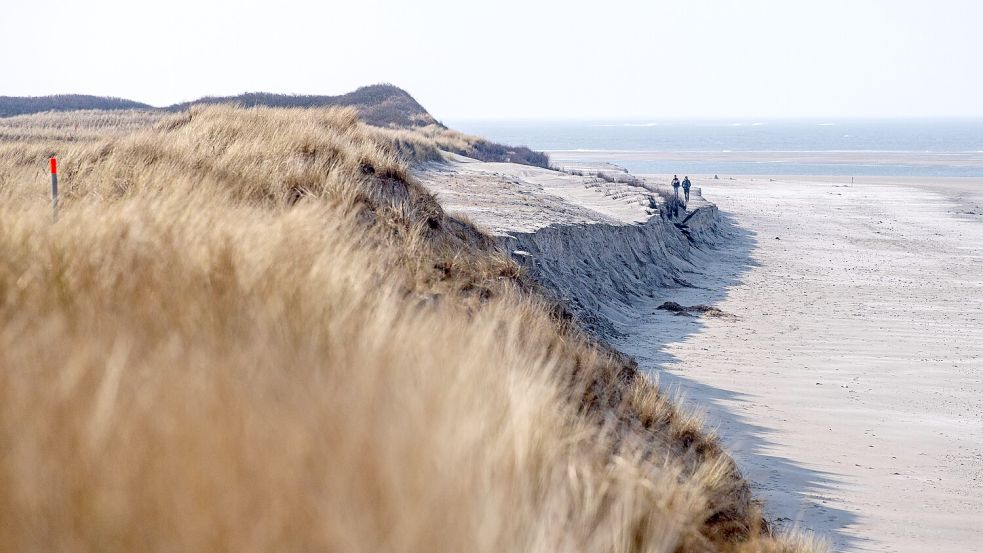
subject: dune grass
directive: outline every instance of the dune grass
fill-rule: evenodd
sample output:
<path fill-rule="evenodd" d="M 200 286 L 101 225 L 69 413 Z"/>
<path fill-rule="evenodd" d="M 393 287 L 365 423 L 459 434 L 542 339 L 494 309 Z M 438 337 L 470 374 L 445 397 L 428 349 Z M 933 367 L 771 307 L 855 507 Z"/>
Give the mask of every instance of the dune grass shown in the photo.
<path fill-rule="evenodd" d="M 446 216 L 435 198 L 409 176 L 406 149 L 389 132 L 365 126 L 351 109 L 245 109 L 221 106 L 201 108 L 80 139 L 44 118 L 20 121 L 18 138 L 0 143 L 0 537 L 0 551 L 359 551 L 812 552 L 823 548 L 800 538 L 771 536 L 734 464 L 694 417 L 685 414 L 625 359 L 583 335 L 491 239 L 466 222 Z M 43 167 L 52 149 L 61 156 L 64 197 L 59 221 L 52 224 Z M 89 116 L 73 115 L 84 129 Z"/>
<path fill-rule="evenodd" d="M 484 161 L 495 162 L 508 162 L 550 168 L 550 162 L 547 155 L 524 146 L 507 146 L 491 142 L 481 137 L 470 135 L 436 124 L 401 128 L 374 128 L 382 140 L 390 142 L 396 146 L 398 150 L 412 160 L 425 161 L 440 160 L 439 150 L 446 151 Z"/>

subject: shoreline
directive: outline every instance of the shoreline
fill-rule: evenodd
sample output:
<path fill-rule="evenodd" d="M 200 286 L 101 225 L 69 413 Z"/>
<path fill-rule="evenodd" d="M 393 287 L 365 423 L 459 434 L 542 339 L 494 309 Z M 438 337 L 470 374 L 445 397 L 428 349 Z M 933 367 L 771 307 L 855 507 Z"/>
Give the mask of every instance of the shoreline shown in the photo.
<path fill-rule="evenodd" d="M 563 166 L 586 163 L 601 164 L 608 163 L 626 167 L 636 173 L 677 173 L 681 174 L 729 177 L 781 176 L 786 177 L 812 176 L 873 178 L 882 177 L 913 178 L 958 178 L 983 180 L 983 152 L 913 152 L 891 151 L 692 151 L 688 152 L 618 151 L 566 151 L 548 151 L 553 163 Z"/>
<path fill-rule="evenodd" d="M 588 158 L 598 161 L 614 160 L 655 161 L 744 162 L 771 162 L 775 161 L 837 164 L 842 163 L 854 164 L 867 163 L 960 166 L 983 168 L 983 151 L 966 151 L 962 152 L 936 151 L 856 150 L 772 150 L 666 151 L 632 150 L 545 150 L 553 159 L 563 161 L 574 161 Z"/>

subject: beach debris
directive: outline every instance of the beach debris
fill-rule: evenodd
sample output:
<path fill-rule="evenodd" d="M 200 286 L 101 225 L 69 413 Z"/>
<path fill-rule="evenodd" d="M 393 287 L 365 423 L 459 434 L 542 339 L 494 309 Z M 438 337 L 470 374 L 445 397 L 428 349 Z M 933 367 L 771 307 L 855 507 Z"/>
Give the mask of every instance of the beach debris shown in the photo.
<path fill-rule="evenodd" d="M 667 301 L 656 308 L 659 310 L 663 310 L 671 312 L 677 315 L 692 316 L 696 316 L 700 314 L 704 314 L 711 317 L 733 319 L 738 318 L 734 315 L 723 311 L 715 307 L 709 306 L 702 304 L 691 306 L 684 306 L 672 301 Z"/>
<path fill-rule="evenodd" d="M 532 269 L 535 265 L 535 258 L 530 252 L 518 249 L 512 251 L 512 259 L 518 263 L 523 269 Z"/>

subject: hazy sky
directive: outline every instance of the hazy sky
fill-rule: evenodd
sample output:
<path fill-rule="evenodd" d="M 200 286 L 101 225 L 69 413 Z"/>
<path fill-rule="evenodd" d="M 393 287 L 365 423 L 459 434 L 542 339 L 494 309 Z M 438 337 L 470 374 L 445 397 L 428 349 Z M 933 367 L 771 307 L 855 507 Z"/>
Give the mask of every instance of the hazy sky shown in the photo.
<path fill-rule="evenodd" d="M 10 0 L 0 12 L 0 95 L 37 95 L 72 92 L 118 96 L 164 105 L 205 95 L 224 95 L 250 91 L 335 94 L 376 82 L 390 82 L 408 90 L 438 118 L 630 117 L 722 117 L 983 116 L 983 2 L 976 0 L 782 0 L 562 1 L 504 0 L 476 3 L 446 0 L 254 1 Z"/>

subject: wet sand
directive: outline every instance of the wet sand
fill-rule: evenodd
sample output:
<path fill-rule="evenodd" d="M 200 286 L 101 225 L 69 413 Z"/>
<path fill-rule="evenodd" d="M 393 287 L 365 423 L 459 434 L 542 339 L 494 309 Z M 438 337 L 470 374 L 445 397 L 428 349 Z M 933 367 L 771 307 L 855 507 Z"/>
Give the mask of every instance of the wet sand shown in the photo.
<path fill-rule="evenodd" d="M 901 165 L 917 167 L 959 167 L 983 170 L 983 152 L 919 152 L 897 151 L 689 151 L 575 150 L 555 150 L 548 152 L 552 160 L 562 164 L 568 161 L 612 162 L 627 161 L 658 161 L 736 162 L 827 164 L 872 165 Z"/>
<path fill-rule="evenodd" d="M 737 177 L 733 180 L 696 180 L 707 200 L 716 203 L 727 219 L 731 239 L 707 255 L 709 262 L 686 278 L 696 287 L 664 290 L 617 345 L 638 358 L 665 385 L 677 389 L 694 409 L 705 410 L 779 527 L 812 529 L 829 537 L 838 551 L 980 551 L 983 546 L 983 179 L 856 179 L 780 177 Z M 678 316 L 654 308 L 667 299 L 684 305 L 709 304 L 737 317 Z"/>

